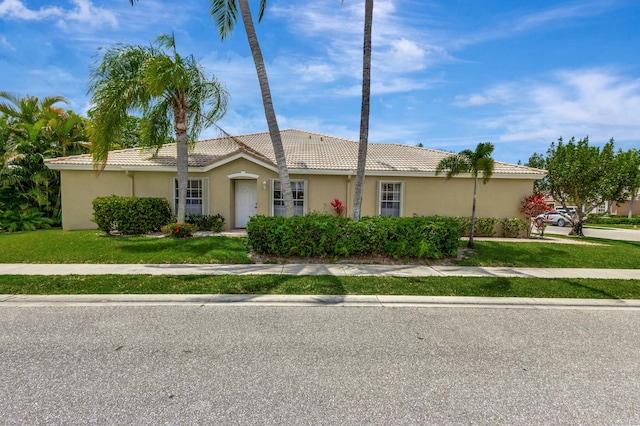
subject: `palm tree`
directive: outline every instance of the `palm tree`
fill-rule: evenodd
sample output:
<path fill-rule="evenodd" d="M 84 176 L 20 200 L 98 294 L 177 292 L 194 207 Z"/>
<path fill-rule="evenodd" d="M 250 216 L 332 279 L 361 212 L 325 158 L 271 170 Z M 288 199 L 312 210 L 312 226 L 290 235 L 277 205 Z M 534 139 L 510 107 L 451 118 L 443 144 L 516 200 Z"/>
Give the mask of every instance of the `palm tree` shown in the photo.
<path fill-rule="evenodd" d="M 365 0 L 365 7 L 364 35 L 363 54 L 363 74 L 362 95 L 361 118 L 357 168 L 355 185 L 354 202 L 352 213 L 352 219 L 356 221 L 360 220 L 361 213 L 362 195 L 364 185 L 367 153 L 370 109 L 370 84 L 371 62 L 371 40 L 372 28 L 373 6 L 373 0 Z"/>
<path fill-rule="evenodd" d="M 470 230 L 470 236 L 467 248 L 474 249 L 474 234 L 476 203 L 476 195 L 478 175 L 482 173 L 484 185 L 488 182 L 494 170 L 494 160 L 490 157 L 494 149 L 494 145 L 489 142 L 479 143 L 474 151 L 468 150 L 464 150 L 457 154 L 452 155 L 445 158 L 440 161 L 436 168 L 436 176 L 446 170 L 446 179 L 450 179 L 454 176 L 464 173 L 470 173 L 474 180 L 472 212 Z"/>
<path fill-rule="evenodd" d="M 239 8 L 255 66 L 261 90 L 264 110 L 277 164 L 286 211 L 286 216 L 294 216 L 294 207 L 290 181 L 284 150 L 273 104 L 266 69 L 254 25 L 248 0 L 210 0 L 210 13 L 214 20 L 222 41 L 233 31 L 237 18 Z M 260 23 L 266 8 L 266 0 L 260 0 L 260 5 L 258 17 Z"/>
<path fill-rule="evenodd" d="M 144 46 L 119 44 L 104 51 L 101 62 L 94 65 L 91 70 L 89 91 L 94 107 L 91 112 L 94 121 L 95 133 L 92 142 L 92 154 L 95 165 L 104 165 L 113 141 L 118 139 L 117 135 L 127 126 L 129 111 L 141 112 L 140 140 L 144 146 L 159 147 L 168 140 L 172 127 L 175 134 L 177 155 L 178 197 L 177 220 L 182 223 L 185 219 L 186 195 L 188 180 L 188 154 L 189 144 L 195 141 L 204 126 L 212 123 L 225 114 L 228 96 L 227 92 L 215 78 L 207 79 L 202 69 L 193 56 L 183 57 L 177 53 L 174 36 L 165 34 L 157 38 L 157 45 Z M 165 49 L 172 50 L 168 54 Z"/>

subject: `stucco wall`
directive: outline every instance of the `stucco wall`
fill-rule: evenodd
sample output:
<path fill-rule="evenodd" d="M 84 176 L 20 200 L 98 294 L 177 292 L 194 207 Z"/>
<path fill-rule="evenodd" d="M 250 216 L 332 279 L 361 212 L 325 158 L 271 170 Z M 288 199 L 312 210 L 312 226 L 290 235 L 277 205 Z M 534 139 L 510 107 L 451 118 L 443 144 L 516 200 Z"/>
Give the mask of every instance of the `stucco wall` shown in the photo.
<path fill-rule="evenodd" d="M 98 176 L 91 171 L 79 171 L 61 170 L 62 224 L 64 230 L 97 229 L 96 224 L 90 220 L 93 218 L 92 202 L 96 197 L 112 195 L 131 196 L 131 179 L 123 172 L 104 172 Z"/>
<path fill-rule="evenodd" d="M 127 174 L 123 171 L 105 171 L 98 177 L 91 171 L 76 171 L 62 170 L 62 200 L 63 226 L 64 230 L 81 229 L 96 229 L 92 221 L 92 200 L 99 196 L 112 195 L 171 198 L 172 179 L 177 174 L 169 172 L 154 172 L 138 171 Z M 403 216 L 422 215 L 469 216 L 471 212 L 473 179 L 456 177 L 448 181 L 441 177 L 406 178 L 368 176 L 365 182 L 362 210 L 362 216 L 375 216 L 378 211 L 378 186 L 380 181 L 404 183 Z M 271 181 L 278 178 L 277 173 L 245 159 L 238 159 L 205 173 L 190 173 L 191 178 L 208 178 L 208 214 L 222 214 L 226 220 L 225 228 L 233 228 L 235 224 L 235 181 L 239 179 L 256 181 L 257 214 L 269 215 L 271 211 L 270 201 Z M 519 217 L 520 200 L 533 192 L 533 181 L 521 179 L 503 179 L 494 177 L 485 185 L 478 183 L 477 217 Z M 308 211 L 331 212 L 330 202 L 336 197 L 345 204 L 350 216 L 353 201 L 355 177 L 324 175 L 292 175 L 291 179 L 302 179 L 308 182 L 305 195 Z"/>

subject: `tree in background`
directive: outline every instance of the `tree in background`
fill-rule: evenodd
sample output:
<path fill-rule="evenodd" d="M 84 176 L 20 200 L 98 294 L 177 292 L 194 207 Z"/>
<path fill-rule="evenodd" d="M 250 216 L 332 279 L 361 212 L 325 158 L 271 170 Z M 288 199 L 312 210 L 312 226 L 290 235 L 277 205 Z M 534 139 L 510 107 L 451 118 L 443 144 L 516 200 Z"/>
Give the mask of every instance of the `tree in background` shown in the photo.
<path fill-rule="evenodd" d="M 265 115 L 274 151 L 280 179 L 280 186 L 283 196 L 286 212 L 286 216 L 291 217 L 295 212 L 290 180 L 285 154 L 282 144 L 281 137 L 273 104 L 266 69 L 254 25 L 248 0 L 210 0 L 210 13 L 213 18 L 222 40 L 232 33 L 236 23 L 239 9 L 256 69 L 262 96 Z M 261 0 L 258 15 L 258 23 L 262 20 L 266 7 L 266 0 Z"/>
<path fill-rule="evenodd" d="M 158 148 L 166 142 L 173 130 L 175 135 L 177 155 L 178 193 L 177 222 L 184 222 L 185 218 L 188 177 L 188 145 L 195 142 L 204 126 L 212 124 L 226 113 L 228 94 L 215 78 L 207 79 L 202 69 L 193 56 L 183 57 L 177 53 L 174 36 L 165 34 L 158 37 L 155 44 L 149 46 L 131 45 L 118 45 L 105 49 L 101 61 L 91 68 L 89 89 L 94 107 L 91 112 L 94 122 L 95 133 L 92 142 L 91 152 L 96 166 L 104 165 L 113 143 L 127 126 L 129 121 L 129 112 L 134 111 L 141 113 L 140 138 L 143 146 Z"/>
<path fill-rule="evenodd" d="M 446 170 L 446 179 L 450 179 L 454 176 L 465 173 L 469 173 L 474 181 L 472 211 L 470 229 L 470 236 L 467 248 L 474 249 L 474 234 L 476 205 L 477 183 L 479 174 L 482 174 L 484 185 L 490 180 L 494 169 L 494 160 L 491 158 L 494 148 L 493 144 L 489 142 L 484 143 L 479 143 L 474 151 L 468 150 L 464 150 L 457 154 L 452 155 L 445 158 L 440 161 L 436 168 L 436 176 Z"/>
<path fill-rule="evenodd" d="M 606 201 L 622 202 L 628 195 L 625 156 L 615 152 L 613 138 L 601 148 L 594 146 L 589 146 L 588 136 L 577 141 L 573 137 L 566 143 L 560 138 L 557 143 L 552 143 L 544 159 L 545 167 L 548 172 L 545 187 L 551 197 L 562 205 L 565 212 L 570 212 L 568 206 L 573 205 L 579 206 L 575 215 L 563 214 L 572 224 L 570 235 L 583 236 L 583 226 L 586 221 L 587 213 Z"/>
<path fill-rule="evenodd" d="M 630 197 L 630 202 L 628 215 L 629 219 L 633 217 L 633 212 L 635 200 L 637 198 L 640 191 L 640 150 L 632 148 L 627 151 L 619 154 L 621 157 L 622 171 L 624 180 L 623 184 L 627 191 Z"/>
<path fill-rule="evenodd" d="M 40 99 L 29 95 L 19 97 L 7 92 L 0 92 L 0 134 L 0 228 L 7 230 L 33 229 L 59 223 L 60 219 L 60 172 L 47 168 L 44 163 L 45 159 L 88 152 L 88 121 L 71 110 L 66 111 L 55 104 L 69 102 L 61 96 L 51 96 Z"/>

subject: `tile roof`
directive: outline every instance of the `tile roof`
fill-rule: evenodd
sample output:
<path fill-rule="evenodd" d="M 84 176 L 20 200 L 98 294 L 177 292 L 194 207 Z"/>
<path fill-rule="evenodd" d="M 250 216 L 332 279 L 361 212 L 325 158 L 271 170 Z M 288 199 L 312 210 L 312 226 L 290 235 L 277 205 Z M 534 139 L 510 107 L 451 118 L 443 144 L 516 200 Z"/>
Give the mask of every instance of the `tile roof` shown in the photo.
<path fill-rule="evenodd" d="M 354 171 L 357 166 L 358 142 L 299 130 L 283 130 L 281 136 L 289 170 L 297 171 L 310 170 L 327 171 Z M 189 168 L 205 168 L 234 155 L 243 154 L 275 167 L 276 161 L 269 133 L 265 132 L 231 137 L 227 137 L 198 141 L 189 155 Z M 398 144 L 383 144 L 371 143 L 368 147 L 366 170 L 374 172 L 434 173 L 440 160 L 452 154 L 447 152 Z M 176 151 L 175 144 L 166 144 L 154 155 L 155 151 L 138 148 L 113 151 L 109 153 L 107 168 L 114 167 L 125 169 L 129 167 L 176 167 Z M 91 155 L 81 155 L 46 160 L 48 165 L 61 169 L 92 165 Z M 537 169 L 496 161 L 494 174 L 521 174 L 542 176 L 545 172 Z"/>

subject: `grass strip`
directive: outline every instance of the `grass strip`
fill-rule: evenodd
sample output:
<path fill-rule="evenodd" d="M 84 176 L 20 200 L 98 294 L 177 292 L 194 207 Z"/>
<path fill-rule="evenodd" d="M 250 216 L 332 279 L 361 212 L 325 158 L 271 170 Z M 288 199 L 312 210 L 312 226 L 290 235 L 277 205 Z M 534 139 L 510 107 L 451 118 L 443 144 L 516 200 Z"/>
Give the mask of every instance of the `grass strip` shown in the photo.
<path fill-rule="evenodd" d="M 512 297 L 613 299 L 640 299 L 640 280 L 588 279 L 555 279 L 488 277 L 347 277 L 325 276 L 250 275 L 190 276 L 115 275 L 87 276 L 78 275 L 60 276 L 34 276 L 4 275 L 0 278 L 0 294 L 221 294 L 294 294 L 317 295 L 390 295 Z"/>

